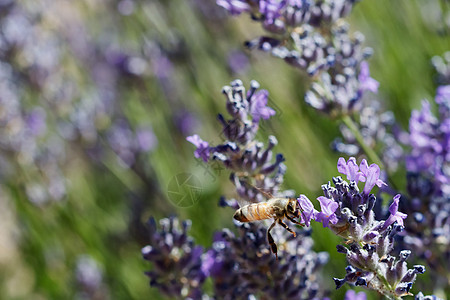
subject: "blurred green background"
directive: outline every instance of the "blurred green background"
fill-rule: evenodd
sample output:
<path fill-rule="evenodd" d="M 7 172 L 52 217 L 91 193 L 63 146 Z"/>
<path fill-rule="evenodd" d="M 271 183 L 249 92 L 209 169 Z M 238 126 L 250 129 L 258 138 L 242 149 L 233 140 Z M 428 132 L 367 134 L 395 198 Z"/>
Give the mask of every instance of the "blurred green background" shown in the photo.
<path fill-rule="evenodd" d="M 34 107 L 43 107 L 46 113 L 46 133 L 38 138 L 38 147 L 45 148 L 53 138 L 61 139 L 64 155 L 57 162 L 60 177 L 64 179 L 65 193 L 58 201 L 46 197 L 39 203 L 31 201 L 30 182 L 43 179 L 41 185 L 47 188 L 41 163 L 23 163 L 20 151 L 2 150 L 2 160 L 7 161 L 8 168 L 3 170 L 0 197 L 0 299 L 160 299 L 158 291 L 150 287 L 144 272 L 151 266 L 141 258 L 140 250 L 146 243 L 145 221 L 152 215 L 157 219 L 176 214 L 179 218 L 193 220 L 191 233 L 197 243 L 209 247 L 214 231 L 232 226 L 232 210 L 217 207 L 220 195 L 235 196 L 227 171 L 199 164 L 193 155 L 194 147 L 184 139 L 195 132 L 211 144 L 220 142 L 217 114 L 226 112 L 221 87 L 239 77 L 247 87 L 253 78 L 270 92 L 270 105 L 274 106 L 278 114 L 262 127 L 260 139 L 265 141 L 268 134 L 276 135 L 279 143 L 275 150 L 285 155 L 288 169 L 283 188 L 306 194 L 311 200 L 321 194 L 320 185 L 337 175 L 336 164 L 339 155 L 331 151 L 330 144 L 339 133 L 337 123 L 318 113 L 303 102 L 303 95 L 310 81 L 305 75 L 267 54 L 244 50 L 243 41 L 262 35 L 262 29 L 246 16 L 230 17 L 211 0 L 121 1 L 91 0 L 59 1 L 18 1 L 14 3 L 17 23 L 29 22 L 33 31 L 16 33 L 50 39 L 59 59 L 45 74 L 34 74 L 34 64 L 27 59 L 26 53 L 39 45 L 23 43 L 2 56 L 17 74 L 21 109 L 25 112 Z M 374 48 L 374 56 L 369 60 L 372 76 L 381 83 L 378 96 L 386 110 L 392 110 L 402 127 L 406 129 L 411 110 L 420 108 L 420 100 L 434 98 L 435 84 L 430 59 L 449 50 L 450 38 L 448 25 L 443 22 L 442 13 L 449 17 L 449 3 L 445 1 L 382 0 L 366 1 L 357 4 L 349 19 L 353 31 L 361 31 L 366 37 L 365 45 Z M 104 89 L 115 101 L 105 102 L 105 112 L 93 114 L 95 139 L 79 133 L 74 138 L 67 138 L 60 126 L 73 121 L 73 114 L 90 92 Z M 135 155 L 132 163 L 124 163 L 122 152 L 111 141 L 111 129 L 117 120 L 126 120 L 133 132 L 145 125 L 153 134 L 151 145 Z M 313 229 L 316 251 L 329 251 L 331 258 L 323 273 L 324 287 L 334 290 L 333 277 L 342 277 L 346 264 L 344 255 L 336 253 L 335 246 L 340 240 L 316 224 Z M 194 174 L 201 182 L 202 188 L 198 201 L 186 207 L 175 204 L 168 195 L 170 181 L 182 173 Z M 77 278 L 77 271 L 86 260 L 93 270 L 93 280 L 99 280 L 101 289 L 92 294 Z M 61 98 L 51 99 L 47 97 L 50 86 L 57 91 L 67 82 L 74 84 L 75 91 L 67 102 Z M 413 289 L 427 292 L 425 276 L 421 276 Z M 342 299 L 347 286 L 331 294 L 332 299 Z M 97 79 L 98 61 L 105 61 L 105 72 Z M 102 86 L 102 77 L 116 76 L 111 85 Z M 2 7 L 1 18 L 6 19 L 12 10 Z M 376 294 L 369 292 L 371 299 L 379 299 Z"/>

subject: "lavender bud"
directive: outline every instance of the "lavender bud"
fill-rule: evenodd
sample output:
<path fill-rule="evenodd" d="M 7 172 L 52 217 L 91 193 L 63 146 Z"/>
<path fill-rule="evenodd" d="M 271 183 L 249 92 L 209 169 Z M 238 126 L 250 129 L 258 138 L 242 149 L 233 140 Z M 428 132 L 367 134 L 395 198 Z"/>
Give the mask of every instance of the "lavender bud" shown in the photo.
<path fill-rule="evenodd" d="M 347 248 L 342 245 L 339 244 L 335 247 L 337 248 L 337 252 L 345 254 L 347 254 L 348 250 Z"/>
<path fill-rule="evenodd" d="M 358 286 L 367 286 L 367 282 L 365 278 L 361 277 L 360 277 L 356 280 L 355 285 Z"/>
<path fill-rule="evenodd" d="M 377 231 L 370 231 L 364 235 L 363 238 L 364 242 L 368 243 L 375 239 L 379 234 Z"/>
<path fill-rule="evenodd" d="M 334 282 L 336 286 L 336 289 L 338 289 L 344 285 L 346 281 L 345 279 L 333 278 Z"/>
<path fill-rule="evenodd" d="M 411 251 L 409 250 L 402 250 L 400 253 L 400 258 L 399 256 L 400 261 L 406 261 L 409 257 L 411 253 Z"/>

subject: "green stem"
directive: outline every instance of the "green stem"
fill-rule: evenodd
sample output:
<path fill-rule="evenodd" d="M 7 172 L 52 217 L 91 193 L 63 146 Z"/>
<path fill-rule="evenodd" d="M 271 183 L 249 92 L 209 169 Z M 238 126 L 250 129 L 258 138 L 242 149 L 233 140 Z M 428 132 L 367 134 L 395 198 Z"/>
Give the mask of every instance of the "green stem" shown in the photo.
<path fill-rule="evenodd" d="M 343 123 L 349 128 L 355 137 L 358 143 L 362 148 L 372 163 L 376 163 L 380 168 L 380 169 L 384 169 L 383 163 L 376 153 L 370 146 L 366 144 L 362 136 L 353 120 L 350 118 L 351 117 L 347 115 L 342 118 Z"/>

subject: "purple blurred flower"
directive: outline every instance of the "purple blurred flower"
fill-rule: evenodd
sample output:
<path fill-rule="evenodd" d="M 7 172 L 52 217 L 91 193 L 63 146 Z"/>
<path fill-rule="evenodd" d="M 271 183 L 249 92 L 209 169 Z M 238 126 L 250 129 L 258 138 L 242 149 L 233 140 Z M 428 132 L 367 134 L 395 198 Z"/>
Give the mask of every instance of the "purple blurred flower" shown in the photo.
<path fill-rule="evenodd" d="M 379 85 L 379 82 L 374 79 L 370 77 L 369 65 L 366 61 L 362 61 L 360 65 L 360 72 L 358 76 L 358 80 L 360 84 L 359 89 L 360 93 L 362 93 L 367 90 L 373 92 L 373 93 L 377 93 Z"/>
<path fill-rule="evenodd" d="M 374 163 L 369 166 L 368 165 L 367 160 L 363 159 L 360 165 L 360 169 L 366 178 L 366 183 L 363 191 L 367 196 L 376 184 L 379 188 L 383 185 L 388 185 L 380 179 L 379 180 L 380 174 L 380 169 L 378 165 Z"/>
<path fill-rule="evenodd" d="M 338 161 L 337 167 L 339 172 L 342 174 L 347 175 L 347 179 L 350 181 L 355 181 L 357 184 L 359 181 L 364 182 L 366 180 L 362 172 L 359 172 L 359 168 L 354 157 L 350 157 L 346 163 L 344 157 L 340 157 Z"/>
<path fill-rule="evenodd" d="M 427 101 L 422 101 L 422 111 L 413 110 L 409 123 L 410 137 L 410 141 L 414 153 L 414 150 L 418 149 L 422 150 L 420 157 L 412 157 L 412 159 L 407 159 L 407 169 L 410 171 L 421 171 L 421 169 L 427 169 L 433 162 L 434 152 L 439 152 L 441 148 L 438 142 L 433 137 L 434 130 L 438 121 L 431 112 L 430 103 Z"/>
<path fill-rule="evenodd" d="M 301 220 L 305 225 L 309 227 L 311 219 L 314 219 L 316 214 L 319 213 L 314 208 L 313 204 L 312 203 L 305 195 L 301 194 L 298 199 L 297 199 L 301 209 Z"/>
<path fill-rule="evenodd" d="M 251 99 L 252 100 L 251 105 L 251 114 L 253 118 L 253 122 L 255 123 L 259 122 L 261 118 L 266 120 L 268 119 L 276 113 L 273 109 L 267 106 L 268 100 L 268 91 L 266 90 L 261 90 L 255 93 Z"/>
<path fill-rule="evenodd" d="M 163 55 L 159 55 L 158 57 L 153 59 L 152 62 L 152 70 L 154 75 L 160 80 L 165 80 L 170 79 L 174 71 L 174 67 L 173 64 L 167 56 Z"/>
<path fill-rule="evenodd" d="M 444 104 L 449 107 L 450 103 L 450 85 L 446 85 L 444 86 L 439 86 L 436 91 L 435 101 L 439 104 Z"/>
<path fill-rule="evenodd" d="M 175 114 L 175 123 L 177 127 L 183 135 L 189 135 L 193 133 L 194 131 L 198 126 L 198 119 L 190 112 L 185 110 L 181 110 Z"/>
<path fill-rule="evenodd" d="M 213 250 L 209 250 L 205 253 L 204 254 L 202 260 L 201 270 L 205 276 L 210 276 L 211 274 L 211 272 L 215 264 L 215 257 L 214 252 Z"/>
<path fill-rule="evenodd" d="M 323 227 L 328 227 L 328 223 L 331 222 L 332 224 L 336 224 L 338 220 L 335 214 L 335 212 L 338 207 L 339 206 L 337 202 L 333 201 L 333 200 L 323 196 L 321 196 L 316 199 L 320 202 L 321 208 L 321 212 L 317 213 L 315 221 L 319 222 L 323 222 Z"/>
<path fill-rule="evenodd" d="M 102 273 L 96 261 L 87 255 L 83 255 L 78 258 L 76 269 L 76 276 L 78 281 L 82 282 L 86 285 L 95 286 L 100 284 L 102 280 Z"/>
<path fill-rule="evenodd" d="M 217 0 L 216 3 L 220 6 L 228 10 L 231 15 L 238 15 L 242 13 L 243 12 L 248 12 L 252 9 L 251 8 L 247 1 L 235 0 Z"/>
<path fill-rule="evenodd" d="M 434 186 L 436 190 L 436 194 L 445 196 L 450 194 L 450 178 L 448 165 L 450 165 L 450 99 L 447 87 L 440 87 L 437 92 L 436 101 L 439 106 L 439 119 L 434 116 L 431 112 L 430 103 L 427 101 L 422 101 L 422 111 L 413 111 L 409 123 L 411 152 L 406 158 L 406 169 L 411 172 L 421 173 L 426 176 L 430 176 L 434 178 Z"/>
<path fill-rule="evenodd" d="M 392 203 L 389 208 L 390 215 L 383 225 L 383 228 L 386 228 L 395 222 L 397 222 L 398 225 L 403 226 L 404 224 L 402 219 L 406 219 L 407 215 L 398 211 L 399 203 L 401 196 L 400 194 L 397 194 L 394 198 Z"/>
<path fill-rule="evenodd" d="M 190 142 L 196 146 L 197 148 L 194 153 L 195 157 L 198 158 L 202 158 L 206 163 L 209 159 L 210 153 L 210 148 L 208 142 L 204 141 L 196 134 L 195 135 L 187 137 L 186 139 L 189 143 Z"/>
<path fill-rule="evenodd" d="M 229 52 L 227 61 L 230 68 L 232 72 L 237 74 L 245 72 L 248 69 L 249 65 L 249 60 L 246 54 L 243 52 L 239 50 L 234 50 L 234 51 Z"/>
<path fill-rule="evenodd" d="M 449 86 L 442 86 L 437 89 L 435 100 L 439 108 L 439 115 L 437 119 L 431 112 L 430 102 L 422 101 L 422 111 L 413 111 L 409 122 L 411 153 L 406 157 L 407 183 L 408 197 L 403 197 L 400 206 L 401 210 L 409 216 L 405 221 L 395 214 L 398 204 L 393 202 L 391 210 L 390 222 L 396 221 L 401 224 L 404 222 L 405 232 L 403 242 L 414 251 L 415 255 L 426 260 L 428 266 L 432 269 L 431 278 L 435 289 L 441 287 L 441 278 L 447 278 L 447 272 L 450 268 L 450 232 L 449 228 L 450 202 L 450 154 L 450 91 Z M 419 297 L 415 299 L 431 299 L 431 297 Z"/>
<path fill-rule="evenodd" d="M 151 150 L 155 148 L 158 142 L 158 141 L 152 129 L 150 128 L 142 128 L 137 130 L 136 134 L 137 144 L 140 151 L 146 152 Z"/>
<path fill-rule="evenodd" d="M 363 292 L 356 293 L 354 290 L 348 290 L 345 295 L 345 296 L 344 300 L 366 300 L 367 298 L 365 293 Z"/>
<path fill-rule="evenodd" d="M 38 107 L 34 109 L 26 116 L 26 123 L 28 128 L 33 136 L 39 136 L 45 132 L 46 128 L 46 114 L 45 110 L 40 107 Z"/>

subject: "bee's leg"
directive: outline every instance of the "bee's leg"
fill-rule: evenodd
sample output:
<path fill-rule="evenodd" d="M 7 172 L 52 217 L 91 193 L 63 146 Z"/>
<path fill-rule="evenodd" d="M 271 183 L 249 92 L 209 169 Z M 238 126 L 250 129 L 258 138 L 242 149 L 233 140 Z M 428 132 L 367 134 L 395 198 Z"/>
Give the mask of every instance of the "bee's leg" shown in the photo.
<path fill-rule="evenodd" d="M 293 218 L 287 214 L 285 214 L 285 217 L 291 221 L 291 222 L 301 226 L 302 226 L 303 228 L 304 224 L 300 223 Z"/>
<path fill-rule="evenodd" d="M 278 223 L 282 226 L 288 231 L 294 235 L 294 237 L 296 237 L 296 233 L 287 226 L 282 220 L 283 219 L 278 219 Z"/>
<path fill-rule="evenodd" d="M 267 231 L 267 237 L 269 244 L 271 248 L 271 251 L 276 255 L 276 259 L 278 260 L 277 251 L 277 245 L 276 245 L 272 236 L 270 233 L 270 232 L 274 226 L 275 226 L 277 221 L 275 220 L 272 224 Z"/>

